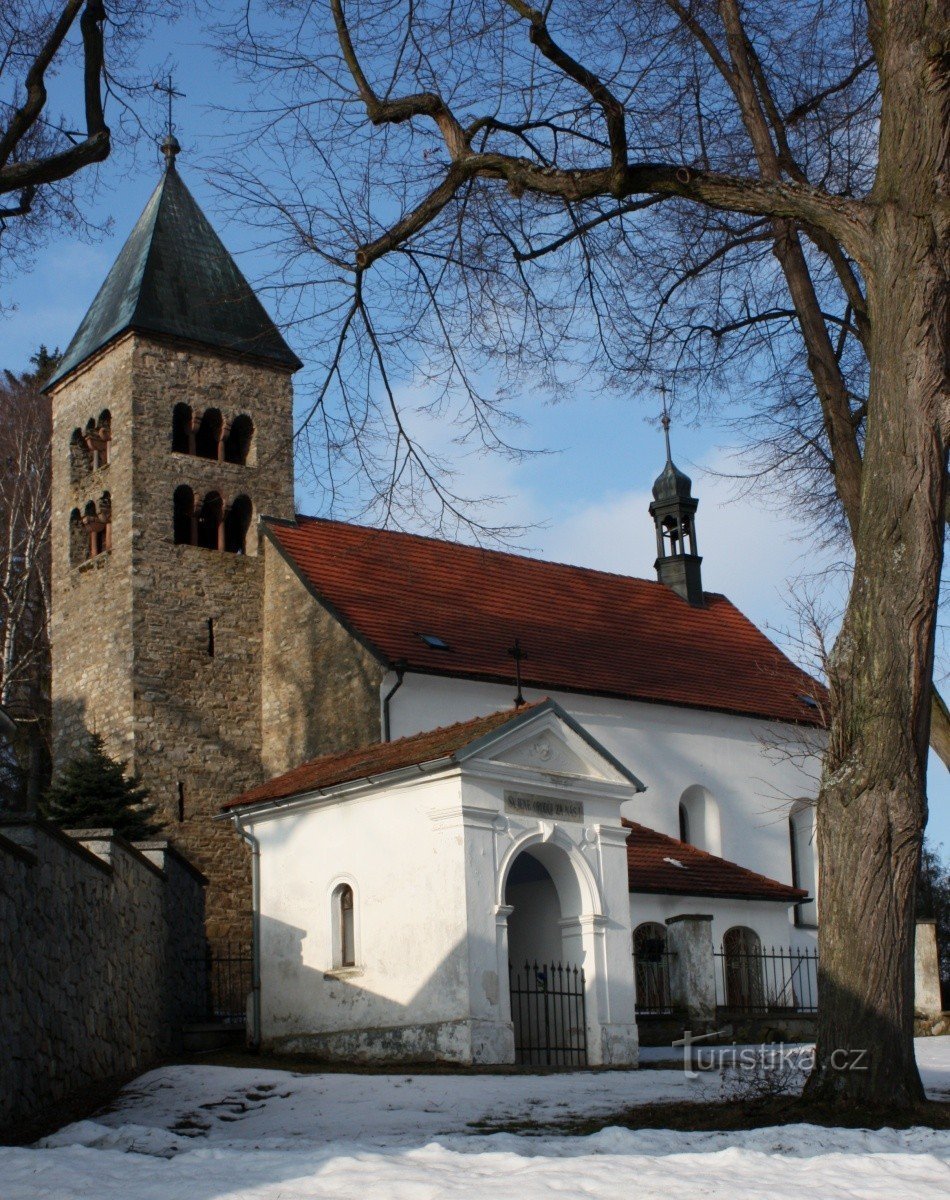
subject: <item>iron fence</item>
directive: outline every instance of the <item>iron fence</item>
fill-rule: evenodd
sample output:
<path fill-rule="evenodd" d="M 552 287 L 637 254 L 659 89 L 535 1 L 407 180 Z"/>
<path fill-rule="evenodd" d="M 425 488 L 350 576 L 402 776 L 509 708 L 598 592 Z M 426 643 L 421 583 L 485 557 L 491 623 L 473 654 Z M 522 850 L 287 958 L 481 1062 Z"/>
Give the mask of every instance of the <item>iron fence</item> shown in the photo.
<path fill-rule="evenodd" d="M 671 983 L 671 964 L 676 955 L 674 951 L 667 950 L 664 944 L 655 945 L 648 939 L 634 952 L 634 962 L 636 986 L 636 1013 L 643 1016 L 672 1014 L 674 1010 Z"/>
<path fill-rule="evenodd" d="M 722 947 L 714 956 L 718 1007 L 734 1012 L 756 1014 L 812 1014 L 817 1012 L 817 985 L 818 949 L 783 947 L 738 949 Z"/>
<path fill-rule="evenodd" d="M 584 970 L 572 965 L 527 963 L 521 968 L 509 967 L 509 983 L 515 1039 L 516 1063 L 524 1065 L 563 1067 L 587 1066 L 585 975 Z"/>
<path fill-rule="evenodd" d="M 190 960 L 191 998 L 191 1019 L 238 1026 L 245 1024 L 247 1000 L 252 987 L 252 953 L 250 944 L 243 942 L 218 942 L 206 946 L 205 954 Z"/>

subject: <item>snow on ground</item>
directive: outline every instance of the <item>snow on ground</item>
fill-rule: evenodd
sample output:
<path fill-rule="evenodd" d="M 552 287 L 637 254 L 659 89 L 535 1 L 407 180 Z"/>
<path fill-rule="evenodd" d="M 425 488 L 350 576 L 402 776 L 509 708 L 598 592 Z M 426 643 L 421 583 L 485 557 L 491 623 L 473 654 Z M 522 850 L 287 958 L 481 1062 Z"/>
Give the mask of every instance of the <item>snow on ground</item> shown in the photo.
<path fill-rule="evenodd" d="M 692 1133 L 611 1128 L 587 1137 L 483 1132 L 485 1125 L 525 1122 L 548 1127 L 568 1117 L 604 1116 L 630 1105 L 655 1101 L 718 1098 L 721 1082 L 714 1074 L 691 1079 L 671 1069 L 553 1075 L 385 1075 L 314 1074 L 180 1065 L 148 1072 L 123 1092 L 112 1111 L 67 1127 L 32 1148 L 0 1147 L 0 1200 L 321 1200 L 497 1200 L 595 1196 L 602 1200 L 766 1198 L 770 1200 L 929 1200 L 950 1195 L 950 1134 L 926 1129 L 867 1131 L 797 1125 L 728 1133 Z M 950 1038 L 919 1040 L 918 1057 L 929 1093 L 950 1099 Z M 670 1055 L 650 1052 L 645 1059 L 664 1062 Z"/>

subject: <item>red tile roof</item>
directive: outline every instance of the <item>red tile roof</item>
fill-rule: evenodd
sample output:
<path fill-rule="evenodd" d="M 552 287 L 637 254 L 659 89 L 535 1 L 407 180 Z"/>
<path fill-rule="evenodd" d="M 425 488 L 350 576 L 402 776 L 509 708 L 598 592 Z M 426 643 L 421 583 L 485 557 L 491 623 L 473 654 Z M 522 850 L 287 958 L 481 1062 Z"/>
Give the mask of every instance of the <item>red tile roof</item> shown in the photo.
<path fill-rule="evenodd" d="M 776 881 L 639 824 L 623 821 L 632 830 L 627 840 L 629 887 L 630 892 L 782 901 L 788 904 L 806 897 L 807 892 Z"/>
<path fill-rule="evenodd" d="M 323 519 L 299 517 L 296 523 L 267 520 L 267 530 L 314 594 L 387 665 L 403 662 L 409 670 L 511 683 L 514 669 L 508 651 L 517 637 L 526 654 L 522 673 L 525 686 L 606 695 L 820 725 L 820 713 L 802 702 L 801 694 L 822 698 L 821 686 L 800 670 L 721 594 L 706 593 L 706 607 L 694 607 L 659 583 L 397 532 L 376 530 Z M 445 641 L 450 650 L 430 648 L 419 637 L 427 633 Z"/>
<path fill-rule="evenodd" d="M 319 757 L 272 779 L 238 796 L 223 806 L 225 810 L 237 807 L 281 800 L 345 783 L 380 776 L 390 772 L 447 758 L 483 737 L 552 703 L 546 700 L 481 717 L 395 740 Z"/>

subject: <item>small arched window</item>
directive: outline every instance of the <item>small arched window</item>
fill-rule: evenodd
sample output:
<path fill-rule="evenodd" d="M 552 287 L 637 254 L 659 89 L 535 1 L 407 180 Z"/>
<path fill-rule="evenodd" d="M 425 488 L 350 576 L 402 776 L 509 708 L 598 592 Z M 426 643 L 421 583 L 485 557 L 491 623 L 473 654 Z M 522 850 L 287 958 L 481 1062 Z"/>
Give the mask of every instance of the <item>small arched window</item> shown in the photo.
<path fill-rule="evenodd" d="M 343 883 L 337 886 L 332 895 L 333 945 L 333 965 L 336 969 L 354 966 L 356 961 L 355 952 L 355 931 L 354 894 L 351 885 Z"/>
<path fill-rule="evenodd" d="M 195 545 L 197 537 L 194 496 L 192 489 L 186 485 L 182 485 L 175 489 L 173 500 L 174 544 Z"/>
<path fill-rule="evenodd" d="M 242 554 L 246 553 L 246 541 L 252 517 L 252 507 L 250 499 L 245 495 L 240 495 L 233 501 L 228 510 L 225 520 L 224 549 L 230 552 Z"/>
<path fill-rule="evenodd" d="M 197 456 L 208 459 L 219 460 L 222 454 L 223 420 L 220 410 L 213 408 L 209 408 L 204 412 L 195 434 L 194 452 Z"/>
<path fill-rule="evenodd" d="M 231 424 L 224 442 L 224 458 L 226 462 L 242 465 L 247 463 L 253 437 L 254 427 L 250 417 L 242 414 L 235 418 Z"/>
<path fill-rule="evenodd" d="M 801 927 L 812 927 L 817 925 L 817 879 L 814 838 L 814 806 L 811 802 L 802 800 L 795 803 L 790 810 L 789 825 L 790 854 L 793 886 L 806 890 L 812 899 L 795 907 L 795 924 Z"/>
<path fill-rule="evenodd" d="M 190 406 L 184 403 L 179 403 L 174 406 L 173 413 L 172 446 L 173 452 L 188 454 L 195 454 L 195 435 L 192 410 Z"/>
<path fill-rule="evenodd" d="M 679 806 L 680 839 L 715 855 L 723 855 L 719 806 L 713 795 L 702 785 L 694 784 L 684 790 L 681 796 Z"/>
<path fill-rule="evenodd" d="M 223 549 L 223 522 L 224 508 L 221 495 L 217 492 L 210 492 L 205 495 L 197 512 L 197 533 L 196 544 L 207 549 Z"/>

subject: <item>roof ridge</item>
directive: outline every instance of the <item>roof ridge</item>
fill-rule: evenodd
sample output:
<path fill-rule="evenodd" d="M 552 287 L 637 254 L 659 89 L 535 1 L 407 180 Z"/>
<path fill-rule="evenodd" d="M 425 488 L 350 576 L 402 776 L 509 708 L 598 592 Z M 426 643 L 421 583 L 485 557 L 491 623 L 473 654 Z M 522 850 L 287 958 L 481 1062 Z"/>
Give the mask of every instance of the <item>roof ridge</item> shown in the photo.
<path fill-rule="evenodd" d="M 381 527 L 333 518 L 297 513 L 293 521 L 264 515 L 261 519 L 265 522 L 292 528 L 295 524 L 301 521 L 335 526 L 391 536 L 395 536 L 457 548 L 466 549 L 537 564 L 557 566 L 595 576 L 641 583 L 657 589 L 667 587 L 657 580 L 637 575 L 631 575 L 535 555 L 452 540 L 406 530 Z M 707 598 L 720 599 L 740 611 L 723 593 L 708 590 L 703 592 Z"/>
<path fill-rule="evenodd" d="M 508 715 L 512 718 L 551 702 L 549 696 L 509 709 L 498 709 L 493 712 L 457 721 L 450 724 L 417 731 L 389 741 L 379 740 L 346 750 L 318 756 L 299 765 L 302 767 L 319 761 L 325 758 L 333 758 L 341 756 L 351 756 L 361 752 L 367 753 L 385 746 L 399 746 L 411 741 L 426 738 L 433 738 L 439 735 L 446 735 L 454 731 L 504 715 Z"/>

